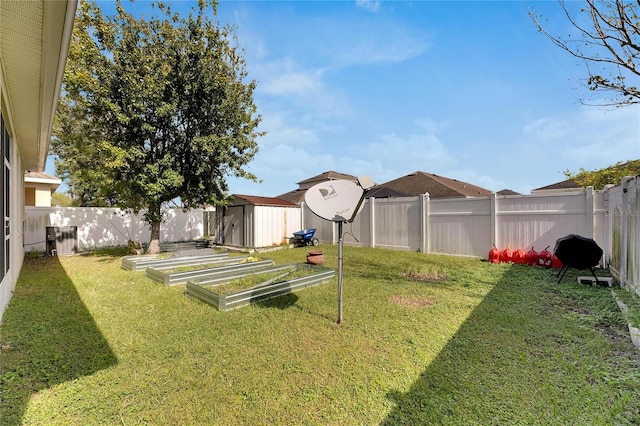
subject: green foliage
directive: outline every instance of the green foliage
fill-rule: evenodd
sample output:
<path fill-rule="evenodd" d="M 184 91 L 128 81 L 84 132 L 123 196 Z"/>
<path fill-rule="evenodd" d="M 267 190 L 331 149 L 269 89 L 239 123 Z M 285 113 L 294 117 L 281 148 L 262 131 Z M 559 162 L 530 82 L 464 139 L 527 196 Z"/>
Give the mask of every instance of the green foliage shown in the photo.
<path fill-rule="evenodd" d="M 572 172 L 568 170 L 563 172 L 566 177 L 574 181 L 583 187 L 592 186 L 596 189 L 603 189 L 605 185 L 610 184 L 616 185 L 620 184 L 622 178 L 626 176 L 635 176 L 640 175 L 640 159 L 624 162 L 619 162 L 609 167 L 593 171 L 586 170 L 582 168 L 577 172 Z"/>
<path fill-rule="evenodd" d="M 256 139 L 262 134 L 256 130 L 261 119 L 253 102 L 254 81 L 248 81 L 242 51 L 237 47 L 233 27 L 219 27 L 209 16 L 215 16 L 216 3 L 202 0 L 186 17 L 181 17 L 160 1 L 155 6 L 158 15 L 138 19 L 127 13 L 121 3 L 117 2 L 117 16 L 103 16 L 97 4 L 82 1 L 78 10 L 63 87 L 52 150 L 60 158 L 56 171 L 69 182 L 72 195 L 82 205 L 101 203 L 139 211 L 147 208 L 146 219 L 152 226 L 152 241 L 159 233 L 163 206 L 178 197 L 186 208 L 219 204 L 226 198 L 226 177 L 233 176 L 256 180 L 255 176 L 244 169 L 258 151 Z"/>
<path fill-rule="evenodd" d="M 578 271 L 570 270 L 558 286 L 556 270 L 516 265 L 494 265 L 475 259 L 366 248 L 344 247 L 344 321 L 337 325 L 336 281 L 224 313 L 184 296 L 184 286 L 167 287 L 150 281 L 144 273 L 121 270 L 119 258 L 105 251 L 93 255 L 30 259 L 24 264 L 14 295 L 0 326 L 0 417 L 5 425 L 190 424 L 420 425 L 557 424 L 639 424 L 640 377 L 637 352 L 629 338 L 626 322 L 607 288 L 577 285 Z M 306 261 L 307 248 L 268 252 L 277 265 Z M 445 281 L 413 281 L 402 276 L 407 271 L 437 271 L 448 275 Z M 337 246 L 321 246 L 329 268 L 337 269 Z"/>
<path fill-rule="evenodd" d="M 51 205 L 54 206 L 66 207 L 70 207 L 74 206 L 74 200 L 70 197 L 67 194 L 58 192 L 54 192 L 52 195 L 51 200 Z"/>

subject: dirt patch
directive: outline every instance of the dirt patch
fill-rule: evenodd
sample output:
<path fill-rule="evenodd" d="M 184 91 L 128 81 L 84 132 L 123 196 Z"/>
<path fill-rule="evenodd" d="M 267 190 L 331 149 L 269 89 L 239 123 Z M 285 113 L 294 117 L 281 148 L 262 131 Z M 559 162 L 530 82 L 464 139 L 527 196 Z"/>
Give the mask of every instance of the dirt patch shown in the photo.
<path fill-rule="evenodd" d="M 425 308 L 431 306 L 436 303 L 435 299 L 428 297 L 411 297 L 398 295 L 390 296 L 390 302 L 398 305 L 407 307 L 416 308 Z"/>
<path fill-rule="evenodd" d="M 447 274 L 441 271 L 419 272 L 415 272 L 407 272 L 402 274 L 405 278 L 410 280 L 417 281 L 421 281 L 436 282 L 449 280 Z"/>

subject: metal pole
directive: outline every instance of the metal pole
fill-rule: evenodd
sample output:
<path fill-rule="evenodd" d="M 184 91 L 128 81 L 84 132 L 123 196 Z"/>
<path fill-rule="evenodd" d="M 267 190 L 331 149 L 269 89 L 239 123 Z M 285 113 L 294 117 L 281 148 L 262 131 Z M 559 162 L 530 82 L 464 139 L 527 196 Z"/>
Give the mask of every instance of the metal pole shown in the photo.
<path fill-rule="evenodd" d="M 338 224 L 339 241 L 338 248 L 338 317 L 337 322 L 339 325 L 342 321 L 342 296 L 343 284 L 342 275 L 343 253 L 343 222 L 339 221 Z"/>

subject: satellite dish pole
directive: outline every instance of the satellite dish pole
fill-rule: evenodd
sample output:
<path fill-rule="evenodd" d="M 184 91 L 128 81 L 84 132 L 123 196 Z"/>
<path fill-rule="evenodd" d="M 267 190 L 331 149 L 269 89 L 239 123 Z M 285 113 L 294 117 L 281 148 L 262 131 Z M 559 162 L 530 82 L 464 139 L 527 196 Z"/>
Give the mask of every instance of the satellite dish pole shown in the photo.
<path fill-rule="evenodd" d="M 352 222 L 363 206 L 366 193 L 375 183 L 367 176 L 358 178 L 357 184 L 352 181 L 344 180 L 336 180 L 330 181 L 331 185 L 326 182 L 319 183 L 308 189 L 305 195 L 305 201 L 311 212 L 324 219 L 338 223 L 338 232 L 339 236 L 338 247 L 338 324 L 342 323 L 343 265 L 343 244 L 344 240 L 343 227 L 344 222 Z"/>
<path fill-rule="evenodd" d="M 338 317 L 337 322 L 339 325 L 342 321 L 342 305 L 343 283 L 343 276 L 342 272 L 343 260 L 343 222 L 341 220 L 338 224 L 338 232 L 339 236 L 338 249 Z"/>

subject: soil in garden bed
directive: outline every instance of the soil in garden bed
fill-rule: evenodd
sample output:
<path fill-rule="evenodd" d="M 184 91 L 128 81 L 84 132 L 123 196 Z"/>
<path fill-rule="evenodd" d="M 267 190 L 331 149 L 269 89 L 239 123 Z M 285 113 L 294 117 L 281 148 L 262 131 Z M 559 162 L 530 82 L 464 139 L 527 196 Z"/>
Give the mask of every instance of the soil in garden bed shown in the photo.
<path fill-rule="evenodd" d="M 253 274 L 237 279 L 232 280 L 224 283 L 209 287 L 209 290 L 218 294 L 222 294 L 226 295 L 254 288 L 258 288 L 267 285 L 304 277 L 318 273 L 314 270 L 309 268 L 294 268 L 288 270 L 266 273 L 261 273 Z"/>
<path fill-rule="evenodd" d="M 162 271 L 168 274 L 183 272 L 187 272 L 196 270 L 200 270 L 218 267 L 234 263 L 235 262 L 244 263 L 255 262 L 261 260 L 268 260 L 266 259 L 254 258 L 250 257 L 242 260 L 243 255 L 238 254 L 236 255 L 231 255 L 227 258 L 218 260 L 213 263 L 180 266 L 170 269 L 165 269 Z"/>

